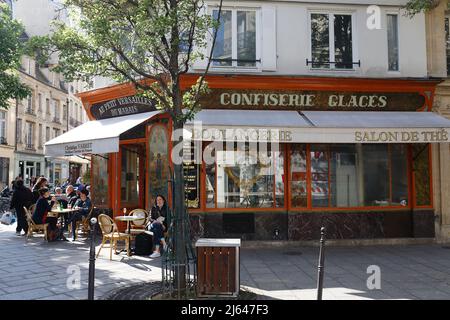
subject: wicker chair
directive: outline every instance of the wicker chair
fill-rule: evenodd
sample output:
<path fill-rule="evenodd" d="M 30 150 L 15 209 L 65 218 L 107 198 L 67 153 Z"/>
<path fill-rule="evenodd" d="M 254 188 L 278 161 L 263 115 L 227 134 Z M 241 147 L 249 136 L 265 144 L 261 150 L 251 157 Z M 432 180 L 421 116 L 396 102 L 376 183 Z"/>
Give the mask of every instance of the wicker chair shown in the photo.
<path fill-rule="evenodd" d="M 120 233 L 116 224 L 110 217 L 104 214 L 100 214 L 98 217 L 98 221 L 103 235 L 102 243 L 97 254 L 97 259 L 101 250 L 106 242 L 109 241 L 110 245 L 110 260 L 112 260 L 112 249 L 117 250 L 117 241 L 125 241 L 127 251 L 127 255 L 130 256 L 130 235 L 125 233 Z"/>
<path fill-rule="evenodd" d="M 43 231 L 44 235 L 44 240 L 47 240 L 47 229 L 48 223 L 44 224 L 37 224 L 33 221 L 31 212 L 30 210 L 34 209 L 35 205 L 32 205 L 28 211 L 28 209 L 24 206 L 23 208 L 25 212 L 28 225 L 28 230 L 27 237 L 28 239 L 31 235 L 32 237 L 33 232 L 38 232 Z"/>
<path fill-rule="evenodd" d="M 93 211 L 95 208 L 96 207 L 91 207 L 91 209 L 86 217 L 82 217 L 82 220 L 80 220 L 76 221 L 75 234 L 75 238 L 77 238 L 78 231 L 81 231 L 83 235 L 85 235 L 89 233 L 90 229 L 90 220 L 92 217 Z M 69 224 L 68 229 L 70 236 L 72 232 L 72 228 L 71 224 Z"/>
<path fill-rule="evenodd" d="M 131 223 L 130 234 L 132 236 L 145 232 L 145 228 L 148 220 L 148 213 L 146 210 L 142 209 L 134 209 L 129 213 L 129 217 L 130 216 L 142 217 L 143 218 L 129 223 Z"/>

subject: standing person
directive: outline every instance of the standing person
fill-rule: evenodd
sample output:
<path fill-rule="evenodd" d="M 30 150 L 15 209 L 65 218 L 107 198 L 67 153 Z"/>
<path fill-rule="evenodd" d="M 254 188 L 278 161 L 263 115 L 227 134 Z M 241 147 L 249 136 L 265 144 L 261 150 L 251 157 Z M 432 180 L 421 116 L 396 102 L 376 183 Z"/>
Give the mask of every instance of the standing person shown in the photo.
<path fill-rule="evenodd" d="M 75 241 L 76 237 L 76 221 L 80 221 L 83 217 L 87 217 L 92 207 L 92 204 L 90 198 L 88 197 L 89 193 L 86 189 L 82 189 L 80 193 L 80 199 L 77 200 L 75 204 L 75 208 L 78 209 L 78 212 L 74 213 L 70 219 L 69 219 L 68 223 L 72 225 L 72 231 L 73 241 Z"/>
<path fill-rule="evenodd" d="M 33 203 L 36 203 L 41 195 L 40 194 L 40 189 L 41 189 L 47 186 L 48 182 L 46 178 L 45 177 L 41 177 L 39 178 L 38 178 L 35 184 L 32 189 L 33 195 Z"/>
<path fill-rule="evenodd" d="M 23 180 L 19 180 L 15 182 L 15 190 L 13 194 L 11 202 L 10 209 L 15 209 L 17 217 L 16 235 L 20 236 L 23 229 L 25 236 L 28 232 L 28 225 L 25 212 L 23 207 L 29 208 L 33 203 L 33 195 L 30 189 L 24 186 Z"/>
<path fill-rule="evenodd" d="M 167 214 L 167 206 L 165 198 L 161 194 L 156 197 L 155 205 L 152 207 L 151 214 L 151 222 L 150 229 L 153 233 L 153 243 L 155 244 L 155 248 L 154 252 L 149 256 L 152 258 L 156 258 L 161 256 L 160 251 L 160 244 L 162 244 L 165 251 L 167 247 L 164 237 L 164 233 L 167 229 L 167 220 L 166 222 Z"/>

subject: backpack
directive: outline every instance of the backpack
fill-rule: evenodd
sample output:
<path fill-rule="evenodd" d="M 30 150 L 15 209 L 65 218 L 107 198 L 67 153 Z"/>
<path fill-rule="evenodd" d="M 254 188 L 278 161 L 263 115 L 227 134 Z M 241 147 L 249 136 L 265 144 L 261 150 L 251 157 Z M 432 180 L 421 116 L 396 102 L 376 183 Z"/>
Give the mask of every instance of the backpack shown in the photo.
<path fill-rule="evenodd" d="M 146 233 L 141 233 L 135 236 L 135 248 L 134 253 L 137 255 L 149 255 L 153 252 L 152 247 L 153 249 L 153 241 L 152 236 Z"/>

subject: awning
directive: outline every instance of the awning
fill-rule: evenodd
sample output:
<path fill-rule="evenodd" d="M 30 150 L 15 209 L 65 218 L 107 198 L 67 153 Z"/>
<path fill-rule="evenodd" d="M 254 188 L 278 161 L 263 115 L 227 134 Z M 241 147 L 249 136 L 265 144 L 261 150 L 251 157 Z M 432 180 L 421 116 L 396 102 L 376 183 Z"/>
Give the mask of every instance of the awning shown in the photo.
<path fill-rule="evenodd" d="M 44 152 L 46 156 L 70 156 L 80 154 L 95 154 L 114 153 L 119 151 L 119 136 L 123 133 L 129 130 L 151 118 L 162 111 L 155 111 L 151 112 L 137 114 L 107 119 L 92 121 L 87 122 L 45 143 Z"/>
<path fill-rule="evenodd" d="M 304 143 L 430 143 L 449 142 L 450 130 L 450 120 L 431 112 L 386 112 L 362 111 L 358 112 L 346 111 L 306 111 L 302 112 L 292 111 L 231 110 L 201 110 L 194 119 L 186 124 L 186 129 L 191 131 L 194 140 L 202 139 L 208 141 L 220 140 L 253 141 L 270 141 Z"/>

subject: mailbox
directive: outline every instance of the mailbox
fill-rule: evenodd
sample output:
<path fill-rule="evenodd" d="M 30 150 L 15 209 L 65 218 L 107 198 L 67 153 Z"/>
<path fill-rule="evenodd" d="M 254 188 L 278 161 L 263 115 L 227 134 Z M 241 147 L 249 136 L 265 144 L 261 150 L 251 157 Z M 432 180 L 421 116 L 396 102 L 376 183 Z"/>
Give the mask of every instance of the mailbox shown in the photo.
<path fill-rule="evenodd" d="M 200 239 L 196 243 L 197 259 L 198 296 L 231 296 L 238 297 L 240 286 L 240 251 L 241 239 Z"/>

